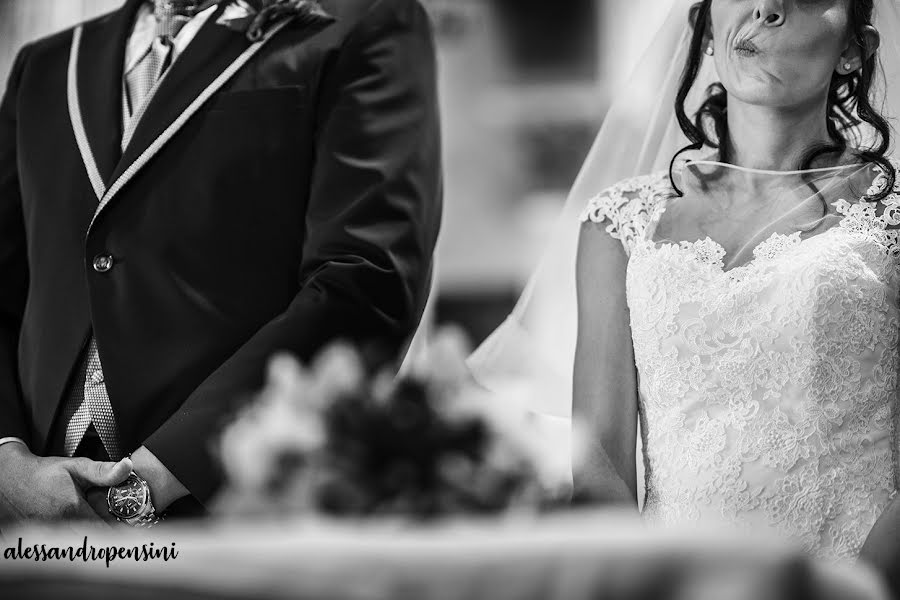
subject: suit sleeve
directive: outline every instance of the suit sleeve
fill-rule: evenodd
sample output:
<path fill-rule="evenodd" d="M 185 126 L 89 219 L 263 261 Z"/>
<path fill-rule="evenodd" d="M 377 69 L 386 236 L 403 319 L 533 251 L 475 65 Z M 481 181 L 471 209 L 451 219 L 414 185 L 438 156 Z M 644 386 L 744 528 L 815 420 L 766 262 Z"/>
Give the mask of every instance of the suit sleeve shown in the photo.
<path fill-rule="evenodd" d="M 441 207 L 440 137 L 437 104 L 435 55 L 430 23 L 420 4 L 413 0 L 378 0 L 354 28 L 335 57 L 326 60 L 318 102 L 316 156 L 306 223 L 307 233 L 299 275 L 303 286 L 286 311 L 261 329 L 189 397 L 178 412 L 145 441 L 145 445 L 202 504 L 207 502 L 222 482 L 212 445 L 224 420 L 262 385 L 266 362 L 276 352 L 287 350 L 306 362 L 333 339 L 372 342 L 398 353 L 417 327 L 427 298 Z"/>
<path fill-rule="evenodd" d="M 30 443 L 30 435 L 18 373 L 18 344 L 29 280 L 25 231 L 17 164 L 17 108 L 20 82 L 23 74 L 27 47 L 20 52 L 15 61 L 0 108 L 0 437 L 18 437 Z"/>

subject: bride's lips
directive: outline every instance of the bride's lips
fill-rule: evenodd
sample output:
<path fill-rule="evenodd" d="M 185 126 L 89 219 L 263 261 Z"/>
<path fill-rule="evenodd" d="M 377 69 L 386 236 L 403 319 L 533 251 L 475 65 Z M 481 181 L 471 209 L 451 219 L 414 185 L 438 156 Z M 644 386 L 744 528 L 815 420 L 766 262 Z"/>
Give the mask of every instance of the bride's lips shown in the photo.
<path fill-rule="evenodd" d="M 741 40 L 734 45 L 734 52 L 740 56 L 747 57 L 755 56 L 761 53 L 760 49 L 752 41 L 747 39 L 748 40 Z"/>

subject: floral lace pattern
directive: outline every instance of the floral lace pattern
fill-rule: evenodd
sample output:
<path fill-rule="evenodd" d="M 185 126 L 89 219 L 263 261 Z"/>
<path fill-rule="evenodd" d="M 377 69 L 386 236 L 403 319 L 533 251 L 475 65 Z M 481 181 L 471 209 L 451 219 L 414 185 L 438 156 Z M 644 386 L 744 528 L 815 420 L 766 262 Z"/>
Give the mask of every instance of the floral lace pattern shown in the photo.
<path fill-rule="evenodd" d="M 646 468 L 645 518 L 663 524 L 713 518 L 741 528 L 769 527 L 800 542 L 807 551 L 830 559 L 854 559 L 878 517 L 896 494 L 900 480 L 900 408 L 898 404 L 900 352 L 900 184 L 882 202 L 841 200 L 833 204 L 842 221 L 825 232 L 802 241 L 799 234 L 774 234 L 755 248 L 753 261 L 724 272 L 724 248 L 709 238 L 691 242 L 655 244 L 648 238 L 671 193 L 665 172 L 622 182 L 590 201 L 581 220 L 608 224 L 605 231 L 622 242 L 629 256 L 626 288 L 639 381 L 641 419 Z M 879 172 L 869 192 L 885 189 L 887 178 Z"/>
<path fill-rule="evenodd" d="M 645 237 L 645 231 L 652 223 L 659 204 L 660 195 L 669 193 L 667 174 L 662 172 L 649 176 L 643 176 L 625 180 L 609 189 L 604 193 L 591 199 L 581 216 L 581 221 L 591 221 L 598 223 L 609 221 L 606 231 L 618 239 L 622 240 L 627 253 L 636 242 Z"/>

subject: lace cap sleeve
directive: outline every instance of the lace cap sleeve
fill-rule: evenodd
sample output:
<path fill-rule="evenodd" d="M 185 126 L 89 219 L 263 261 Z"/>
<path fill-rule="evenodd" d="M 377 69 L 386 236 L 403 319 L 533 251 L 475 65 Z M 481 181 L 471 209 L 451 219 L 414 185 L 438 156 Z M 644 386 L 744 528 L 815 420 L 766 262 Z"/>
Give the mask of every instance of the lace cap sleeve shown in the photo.
<path fill-rule="evenodd" d="M 638 177 L 622 181 L 591 198 L 581 215 L 582 223 L 592 222 L 597 224 L 608 223 L 606 230 L 613 238 L 620 240 L 629 256 L 634 245 L 638 240 L 645 239 L 647 230 L 663 192 L 670 189 L 667 173 L 662 172 L 651 175 Z"/>
<path fill-rule="evenodd" d="M 880 201 L 871 201 L 866 198 L 883 192 L 889 184 L 889 179 L 880 167 L 876 167 L 877 174 L 866 194 L 859 202 L 851 203 L 843 199 L 833 203 L 838 213 L 844 215 L 843 226 L 858 231 L 876 235 L 881 243 L 893 257 L 900 258 L 900 161 L 892 158 L 890 161 L 894 169 L 895 177 L 894 186 L 888 195 Z"/>

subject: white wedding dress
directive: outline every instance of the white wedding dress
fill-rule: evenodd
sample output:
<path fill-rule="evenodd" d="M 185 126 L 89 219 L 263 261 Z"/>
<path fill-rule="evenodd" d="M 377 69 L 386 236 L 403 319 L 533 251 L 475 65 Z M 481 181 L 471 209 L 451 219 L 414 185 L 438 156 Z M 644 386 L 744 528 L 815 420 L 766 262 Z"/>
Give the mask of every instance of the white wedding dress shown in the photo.
<path fill-rule="evenodd" d="M 608 232 L 623 243 L 627 256 L 626 293 L 638 379 L 639 405 L 644 451 L 647 519 L 665 524 L 715 520 L 746 528 L 770 527 L 796 540 L 816 556 L 854 559 L 874 524 L 896 493 L 900 474 L 898 433 L 900 248 L 900 196 L 892 195 L 881 202 L 842 199 L 833 203 L 836 225 L 814 236 L 775 233 L 754 246 L 751 259 L 726 271 L 724 247 L 708 237 L 689 242 L 655 242 L 654 228 L 674 197 L 667 172 L 624 181 L 590 200 L 581 220 L 605 224 Z M 876 167 L 867 167 L 874 189 L 887 183 Z"/>

